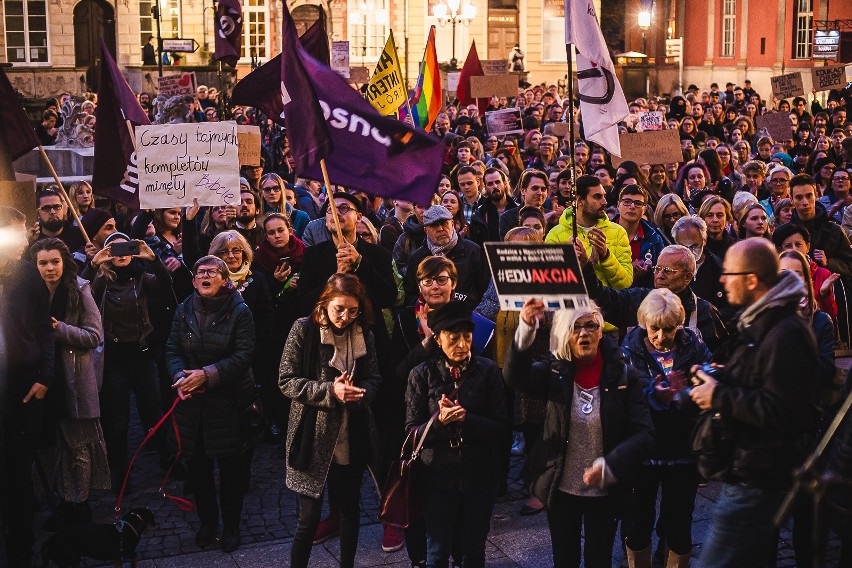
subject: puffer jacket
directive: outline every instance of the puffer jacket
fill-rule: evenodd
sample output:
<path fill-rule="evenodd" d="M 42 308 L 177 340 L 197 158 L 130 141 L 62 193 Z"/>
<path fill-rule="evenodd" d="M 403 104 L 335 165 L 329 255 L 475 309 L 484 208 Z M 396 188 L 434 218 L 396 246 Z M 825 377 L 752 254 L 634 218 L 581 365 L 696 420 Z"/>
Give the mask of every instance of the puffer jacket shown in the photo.
<path fill-rule="evenodd" d="M 547 402 L 541 438 L 533 445 L 523 473 L 524 478 L 533 494 L 549 507 L 553 502 L 563 471 L 566 453 L 574 384 L 574 366 L 572 362 L 552 357 L 540 362 L 534 362 L 531 350 L 519 351 L 513 340 L 504 368 L 505 384 L 514 389 L 543 399 Z M 643 392 L 640 373 L 625 363 L 618 344 L 604 337 L 600 344 L 604 365 L 600 382 L 601 399 L 600 406 L 605 462 L 618 482 L 607 489 L 613 504 L 623 503 L 630 486 L 630 481 L 640 465 L 651 456 L 654 445 L 654 428 Z"/>
<path fill-rule="evenodd" d="M 91 292 L 90 282 L 78 277 L 77 282 L 82 298 L 82 304 L 69 302 L 64 321 L 59 321 L 55 330 L 56 349 L 60 351 L 64 373 L 65 385 L 65 398 L 67 417 L 77 419 L 100 418 L 99 393 L 102 382 L 102 367 L 96 364 L 94 351 L 103 342 L 103 328 L 100 314 Z"/>
<path fill-rule="evenodd" d="M 605 234 L 608 248 L 610 253 L 606 259 L 598 261 L 594 266 L 595 273 L 600 281 L 605 285 L 619 290 L 629 288 L 633 282 L 632 252 L 626 232 L 624 228 L 606 218 L 598 219 L 597 225 Z M 559 224 L 549 231 L 545 239 L 545 243 L 555 243 L 566 244 L 571 243 L 573 215 L 572 208 L 566 208 L 560 217 Z M 577 226 L 577 233 L 587 252 L 591 254 L 592 248 L 584 228 Z"/>
<path fill-rule="evenodd" d="M 663 374 L 663 370 L 659 363 L 649 352 L 646 346 L 647 330 L 635 326 L 626 336 L 622 342 L 622 350 L 629 364 L 643 376 L 643 390 L 650 407 L 656 435 L 656 445 L 651 459 L 676 460 L 692 459 L 691 453 L 692 432 L 700 409 L 687 397 L 680 403 L 660 404 L 653 396 L 656 377 Z M 710 362 L 712 355 L 707 347 L 694 331 L 688 328 L 682 328 L 676 333 L 675 340 L 674 370 L 683 372 L 689 377 L 692 366 Z"/>
<path fill-rule="evenodd" d="M 251 368 L 255 347 L 254 323 L 252 315 L 238 291 L 232 290 L 226 302 L 213 314 L 207 315 L 205 328 L 201 329 L 194 301 L 197 292 L 178 306 L 166 348 L 166 367 L 174 381 L 183 377 L 183 370 L 203 368 L 209 377 L 202 393 L 194 393 L 192 397 L 179 403 L 176 408 L 175 414 L 180 432 L 183 459 L 190 460 L 196 451 L 204 451 L 209 458 L 227 457 L 241 454 L 251 447 L 248 434 L 241 420 L 243 412 L 255 396 L 255 383 Z M 204 448 L 196 447 L 199 431 L 203 431 Z"/>
<path fill-rule="evenodd" d="M 311 327 L 306 317 L 295 320 L 284 348 L 279 369 L 279 386 L 284 395 L 292 400 L 291 405 L 286 447 L 288 457 L 297 430 L 307 406 L 318 407 L 312 457 L 308 469 L 303 471 L 292 468 L 288 458 L 286 470 L 286 486 L 298 494 L 319 498 L 325 484 L 344 417 L 344 405 L 333 394 L 333 382 L 341 373 L 329 365 L 334 353 L 333 346 L 321 344 L 319 338 L 315 339 L 317 346 L 317 376 L 305 377 L 302 372 L 302 361 L 305 354 L 306 334 Z M 366 355 L 356 361 L 353 385 L 365 389 L 364 397 L 360 401 L 345 404 L 349 414 L 350 453 L 354 461 L 372 461 L 377 457 L 378 435 L 370 408 L 379 390 L 381 383 L 374 340 L 372 332 L 365 332 Z M 354 447 L 353 440 L 363 447 Z M 358 451 L 360 459 L 351 454 Z"/>

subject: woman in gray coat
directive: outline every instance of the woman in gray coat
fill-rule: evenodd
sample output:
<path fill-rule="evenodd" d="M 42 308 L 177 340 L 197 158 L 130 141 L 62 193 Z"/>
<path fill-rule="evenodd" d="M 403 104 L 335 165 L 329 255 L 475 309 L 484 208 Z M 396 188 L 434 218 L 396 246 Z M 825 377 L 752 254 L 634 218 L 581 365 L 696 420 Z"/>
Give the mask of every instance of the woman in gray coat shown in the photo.
<path fill-rule="evenodd" d="M 376 455 L 376 432 L 370 405 L 378 392 L 380 379 L 373 336 L 368 328 L 373 311 L 365 289 L 357 277 L 350 274 L 336 274 L 330 278 L 311 316 L 297 320 L 290 331 L 280 364 L 279 387 L 292 402 L 287 438 L 287 459 L 286 486 L 299 495 L 299 520 L 291 551 L 291 568 L 305 568 L 308 564 L 313 538 L 320 520 L 323 488 L 328 485 L 330 506 L 340 512 L 341 567 L 353 567 L 357 545 L 360 519 L 360 488 L 364 470 Z"/>
<path fill-rule="evenodd" d="M 87 281 L 77 277 L 77 267 L 66 245 L 59 239 L 51 238 L 39 241 L 32 246 L 31 252 L 40 274 L 50 293 L 52 318 L 56 343 L 56 374 L 55 385 L 65 385 L 61 390 L 53 389 L 54 408 L 59 419 L 57 424 L 56 482 L 62 501 L 54 516 L 47 522 L 50 528 L 57 528 L 61 525 L 92 520 L 88 500 L 90 489 L 110 489 L 110 477 L 103 434 L 99 420 L 100 411 L 98 394 L 102 377 L 102 369 L 96 361 L 95 351 L 102 342 L 103 332 L 100 314 Z"/>

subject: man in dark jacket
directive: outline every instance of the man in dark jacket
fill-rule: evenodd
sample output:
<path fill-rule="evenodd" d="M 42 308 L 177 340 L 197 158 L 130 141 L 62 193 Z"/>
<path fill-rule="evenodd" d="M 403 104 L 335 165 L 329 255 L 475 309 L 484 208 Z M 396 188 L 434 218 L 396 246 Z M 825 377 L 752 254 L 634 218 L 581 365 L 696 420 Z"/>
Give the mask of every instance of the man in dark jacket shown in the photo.
<path fill-rule="evenodd" d="M 46 189 L 40 192 L 36 200 L 38 223 L 31 226 L 28 237 L 30 244 L 42 239 L 51 237 L 58 238 L 66 244 L 70 251 L 77 251 L 85 245 L 81 233 L 77 227 L 73 226 L 69 218 L 68 206 L 59 193 L 50 189 Z"/>
<path fill-rule="evenodd" d="M 408 260 L 411 254 L 425 244 L 425 231 L 423 225 L 423 217 L 426 210 L 424 207 L 415 204 L 413 207 L 413 214 L 408 217 L 402 226 L 403 232 L 399 237 L 393 247 L 392 256 L 398 270 L 402 277 L 406 276 L 408 265 Z"/>
<path fill-rule="evenodd" d="M 713 359 L 726 366 L 711 377 L 702 371 L 695 373 L 701 384 L 692 388 L 691 399 L 703 410 L 718 413 L 731 440 L 731 446 L 719 466 L 711 469 L 709 460 L 699 457 L 701 472 L 724 482 L 698 565 L 702 567 L 763 566 L 776 532 L 772 520 L 790 487 L 794 470 L 801 465 L 808 452 L 818 416 L 816 401 L 818 384 L 810 379 L 818 364 L 817 346 L 810 324 L 799 315 L 800 300 L 805 294 L 802 283 L 795 275 L 785 271 L 779 275 L 779 260 L 772 244 L 765 239 L 748 239 L 731 246 L 723 262 L 722 280 L 729 302 L 744 309 L 739 317 L 735 335 Z"/>
<path fill-rule="evenodd" d="M 465 302 L 472 307 L 476 307 L 490 284 L 490 271 L 482 249 L 474 242 L 461 238 L 454 229 L 452 215 L 444 206 L 436 205 L 429 208 L 424 214 L 423 224 L 426 232 L 426 243 L 410 255 L 404 285 L 407 306 L 414 306 L 419 294 L 419 288 L 416 279 L 417 268 L 422 260 L 429 256 L 444 256 L 453 261 L 460 276 L 454 294 L 454 298 Z"/>
<path fill-rule="evenodd" d="M 502 241 L 508 231 L 520 225 L 520 221 L 519 214 L 522 207 L 534 207 L 542 210 L 548 193 L 548 179 L 546 174 L 540 170 L 528 169 L 521 174 L 519 182 L 520 191 L 519 196 L 522 204 L 508 209 L 499 216 L 499 237 Z"/>
<path fill-rule="evenodd" d="M 499 213 L 497 207 L 490 197 L 479 191 L 478 171 L 475 167 L 466 166 L 459 168 L 457 181 L 462 197 L 462 206 L 465 217 L 470 227 L 469 232 L 470 240 L 480 245 L 487 241 L 496 241 L 499 237 Z"/>
<path fill-rule="evenodd" d="M 36 268 L 31 264 L 20 260 L 26 241 L 25 217 L 18 211 L 9 207 L 0 207 L 0 300 L 0 422 L 0 515 L 4 529 L 7 567 L 30 567 L 34 540 L 32 525 L 36 505 L 32 480 L 32 469 L 43 413 L 43 401 L 54 375 L 54 343 L 49 294 Z"/>
<path fill-rule="evenodd" d="M 817 202 L 817 191 L 813 178 L 806 174 L 798 174 L 790 180 L 790 193 L 795 209 L 792 220 L 806 227 L 810 231 L 813 260 L 819 265 L 839 274 L 845 278 L 852 278 L 852 248 L 849 241 L 841 227 L 830 219 L 824 206 Z"/>

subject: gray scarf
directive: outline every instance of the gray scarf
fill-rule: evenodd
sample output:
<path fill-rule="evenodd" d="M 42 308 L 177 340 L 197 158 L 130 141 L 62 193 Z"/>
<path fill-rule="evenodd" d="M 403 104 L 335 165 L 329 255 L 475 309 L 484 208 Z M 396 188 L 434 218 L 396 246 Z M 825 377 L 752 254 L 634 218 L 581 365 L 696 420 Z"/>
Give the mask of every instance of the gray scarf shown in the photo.
<path fill-rule="evenodd" d="M 802 297 L 806 296 L 803 282 L 796 274 L 782 269 L 778 282 L 753 304 L 747 307 L 742 313 L 737 324 L 738 331 L 742 331 L 751 325 L 763 313 L 772 308 L 793 304 L 799 307 Z"/>
<path fill-rule="evenodd" d="M 438 245 L 427 236 L 426 243 L 433 256 L 444 256 L 458 244 L 459 238 L 457 231 L 454 228 L 450 240 L 447 244 L 442 246 Z"/>

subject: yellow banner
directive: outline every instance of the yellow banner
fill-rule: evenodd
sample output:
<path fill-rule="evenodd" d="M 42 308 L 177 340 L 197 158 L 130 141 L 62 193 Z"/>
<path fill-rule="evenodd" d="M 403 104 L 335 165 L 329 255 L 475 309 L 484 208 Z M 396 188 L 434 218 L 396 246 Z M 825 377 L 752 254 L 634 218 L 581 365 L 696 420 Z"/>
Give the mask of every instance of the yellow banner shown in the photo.
<path fill-rule="evenodd" d="M 373 75 L 368 84 L 366 98 L 377 111 L 383 115 L 392 115 L 407 101 L 407 89 L 401 71 L 393 36 L 391 31 Z"/>

